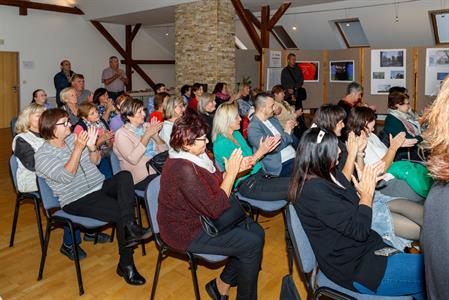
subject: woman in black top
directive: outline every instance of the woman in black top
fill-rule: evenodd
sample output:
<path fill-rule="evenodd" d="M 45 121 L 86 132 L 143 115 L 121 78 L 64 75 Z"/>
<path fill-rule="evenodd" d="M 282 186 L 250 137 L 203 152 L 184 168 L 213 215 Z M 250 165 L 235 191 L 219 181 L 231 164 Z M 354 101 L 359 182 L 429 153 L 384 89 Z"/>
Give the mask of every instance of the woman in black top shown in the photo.
<path fill-rule="evenodd" d="M 351 184 L 341 172 L 336 169 L 339 152 L 337 138 L 333 132 L 329 132 L 319 128 L 310 128 L 304 135 L 296 156 L 295 169 L 289 191 L 289 200 L 293 202 L 312 247 L 321 271 L 332 281 L 348 289 L 366 294 L 389 295 L 411 295 L 419 300 L 424 298 L 423 260 L 421 255 L 414 255 L 401 253 L 388 257 L 376 255 L 375 251 L 388 247 L 377 233 L 371 229 L 373 195 L 377 179 L 377 175 L 384 167 L 382 162 L 374 165 L 367 165 L 359 175 L 359 180 L 352 178 L 356 189 Z"/>

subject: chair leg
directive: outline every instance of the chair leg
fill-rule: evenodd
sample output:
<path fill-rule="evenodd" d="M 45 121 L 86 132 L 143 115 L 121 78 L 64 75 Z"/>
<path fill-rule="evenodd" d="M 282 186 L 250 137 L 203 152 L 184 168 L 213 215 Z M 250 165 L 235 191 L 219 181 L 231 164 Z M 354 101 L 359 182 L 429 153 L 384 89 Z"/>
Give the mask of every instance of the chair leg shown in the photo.
<path fill-rule="evenodd" d="M 136 200 L 137 215 L 138 221 L 138 225 L 139 225 L 143 228 L 142 217 L 140 206 L 140 202 L 139 197 L 136 196 L 135 198 Z M 146 254 L 145 243 L 146 242 L 142 240 L 140 243 L 141 243 L 142 251 L 142 256 L 145 256 Z"/>
<path fill-rule="evenodd" d="M 256 223 L 258 222 L 259 214 L 260 214 L 260 210 L 258 208 L 256 211 L 255 218 L 254 219 Z"/>
<path fill-rule="evenodd" d="M 110 242 L 112 243 L 114 240 L 114 238 L 116 227 L 115 223 L 112 227 L 111 236 Z"/>
<path fill-rule="evenodd" d="M 196 271 L 197 267 L 195 258 L 192 253 L 187 252 L 189 259 L 190 266 L 192 277 L 194 287 L 195 297 L 196 300 L 200 300 L 200 294 L 198 284 L 197 276 Z"/>
<path fill-rule="evenodd" d="M 98 240 L 98 235 L 99 233 L 98 229 L 95 233 L 94 241 L 94 245 L 97 244 Z"/>
<path fill-rule="evenodd" d="M 152 287 L 150 300 L 154 300 L 156 289 L 158 282 L 159 275 L 160 273 L 160 269 L 163 257 L 162 251 L 160 249 L 159 253 L 156 266 Z"/>
<path fill-rule="evenodd" d="M 285 209 L 283 210 L 282 211 L 283 219 L 284 223 L 285 233 L 286 247 L 287 251 L 288 265 L 289 274 L 292 274 L 293 272 L 293 264 L 294 260 L 293 253 L 293 247 L 291 239 L 288 231 L 286 215 Z"/>
<path fill-rule="evenodd" d="M 17 195 L 16 201 L 14 215 L 12 226 L 11 234 L 10 239 L 9 247 L 12 247 L 14 243 L 15 234 L 19 211 L 21 199 Z"/>
<path fill-rule="evenodd" d="M 78 253 L 78 246 L 76 242 L 75 231 L 73 224 L 71 222 L 67 222 L 69 227 L 70 232 L 72 239 L 72 248 L 74 252 L 75 260 L 75 262 L 74 260 L 77 275 L 77 279 L 79 288 L 79 292 L 80 296 L 84 294 L 83 284 L 82 279 L 80 267 L 80 265 Z"/>
<path fill-rule="evenodd" d="M 50 238 L 52 222 L 50 219 L 48 219 L 46 228 L 45 237 L 41 258 L 38 276 L 37 280 L 41 280 L 43 275 L 44 267 L 45 264 L 48 247 L 49 242 Z"/>
<path fill-rule="evenodd" d="M 44 240 L 43 233 L 41 216 L 40 211 L 40 206 L 39 199 L 35 197 L 33 197 L 35 209 L 36 216 L 37 222 L 38 231 L 41 248 L 41 250 L 43 250 L 43 246 Z"/>

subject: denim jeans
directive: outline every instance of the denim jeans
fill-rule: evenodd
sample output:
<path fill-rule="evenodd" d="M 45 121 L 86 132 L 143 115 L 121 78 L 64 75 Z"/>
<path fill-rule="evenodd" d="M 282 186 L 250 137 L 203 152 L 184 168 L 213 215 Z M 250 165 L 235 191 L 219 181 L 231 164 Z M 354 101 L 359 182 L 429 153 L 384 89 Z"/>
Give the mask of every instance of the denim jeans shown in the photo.
<path fill-rule="evenodd" d="M 69 246 L 73 245 L 72 244 L 72 239 L 69 228 L 68 226 L 64 226 L 64 230 L 63 241 L 64 245 Z M 75 229 L 75 234 L 76 244 L 81 244 L 80 231 L 79 229 Z"/>
<path fill-rule="evenodd" d="M 419 300 L 425 299 L 424 259 L 422 254 L 411 254 L 401 253 L 388 257 L 387 265 L 384 276 L 379 285 L 376 292 L 372 291 L 360 284 L 356 282 L 353 283 L 354 287 L 361 293 L 365 294 L 387 296 L 392 296 L 409 295 Z"/>

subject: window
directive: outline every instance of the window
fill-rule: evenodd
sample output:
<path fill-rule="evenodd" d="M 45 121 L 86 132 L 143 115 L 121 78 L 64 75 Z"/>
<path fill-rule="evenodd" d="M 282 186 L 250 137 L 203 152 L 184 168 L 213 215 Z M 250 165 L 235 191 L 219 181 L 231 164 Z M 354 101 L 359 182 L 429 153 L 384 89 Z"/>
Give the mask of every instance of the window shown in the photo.
<path fill-rule="evenodd" d="M 284 49 L 296 49 L 298 48 L 296 44 L 292 39 L 288 33 L 284 28 L 284 27 L 280 25 L 272 27 L 272 31 L 273 35 Z"/>
<path fill-rule="evenodd" d="M 365 47 L 369 47 L 369 43 L 367 39 L 359 19 L 355 18 L 357 19 L 353 19 L 339 20 L 334 22 L 345 43 L 348 48 Z"/>
<path fill-rule="evenodd" d="M 246 49 L 248 49 L 242 41 L 236 36 L 235 37 L 235 45 L 236 49 L 248 50 Z"/>
<path fill-rule="evenodd" d="M 431 11 L 429 12 L 433 29 L 435 39 L 435 43 L 438 45 L 449 44 L 449 9 L 445 9 L 447 10 L 443 10 Z"/>

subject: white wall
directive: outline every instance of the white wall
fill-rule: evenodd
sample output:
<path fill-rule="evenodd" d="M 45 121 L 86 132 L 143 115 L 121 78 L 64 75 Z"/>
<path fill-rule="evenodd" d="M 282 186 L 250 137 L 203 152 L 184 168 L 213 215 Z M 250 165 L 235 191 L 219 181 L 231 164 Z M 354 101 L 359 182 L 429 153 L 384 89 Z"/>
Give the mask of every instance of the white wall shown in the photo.
<path fill-rule="evenodd" d="M 71 61 L 73 70 L 84 75 L 86 79 L 86 87 L 92 91 L 101 86 L 101 72 L 108 64 L 108 57 L 112 55 L 120 56 L 104 37 L 88 22 L 81 16 L 52 12 L 33 10 L 28 10 L 28 16 L 18 16 L 18 8 L 2 6 L 0 10 L 0 39 L 4 39 L 4 45 L 0 45 L 0 51 L 12 51 L 19 52 L 20 68 L 20 107 L 23 108 L 31 99 L 31 92 L 38 88 L 43 88 L 49 96 L 55 96 L 53 81 L 53 76 L 60 70 L 59 65 L 60 61 L 67 58 Z M 173 58 L 163 47 L 158 44 L 143 31 L 137 34 L 133 47 L 136 59 L 152 59 L 156 58 L 167 59 Z M 155 81 L 166 82 L 169 86 L 174 84 L 175 78 L 173 66 L 145 66 L 144 69 L 148 70 L 149 76 Z M 124 46 L 125 32 L 125 27 L 121 25 L 103 24 L 120 44 Z M 137 73 L 133 73 L 133 90 L 144 89 L 149 87 L 140 77 Z M 33 68 L 29 69 L 23 66 L 24 61 L 33 62 Z"/>

